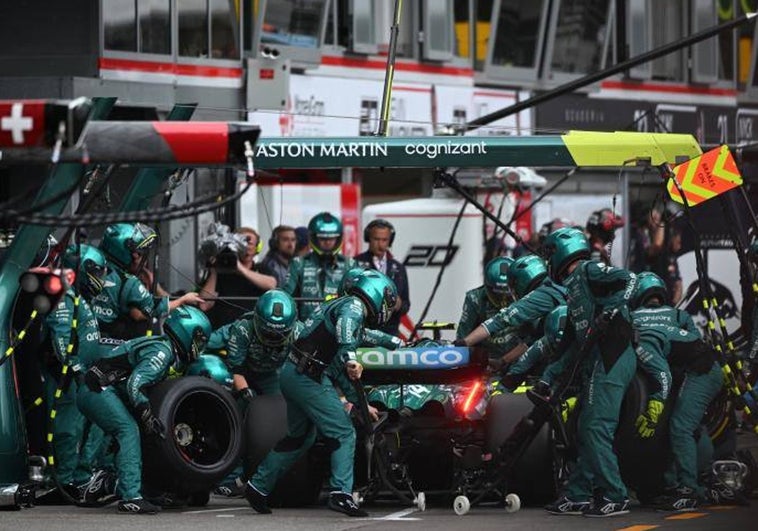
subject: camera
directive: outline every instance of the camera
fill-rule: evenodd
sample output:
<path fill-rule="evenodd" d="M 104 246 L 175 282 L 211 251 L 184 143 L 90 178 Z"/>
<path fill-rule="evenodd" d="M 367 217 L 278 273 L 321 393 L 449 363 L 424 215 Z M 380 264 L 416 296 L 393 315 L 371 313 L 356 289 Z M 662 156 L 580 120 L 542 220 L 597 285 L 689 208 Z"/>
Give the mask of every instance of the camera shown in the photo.
<path fill-rule="evenodd" d="M 245 237 L 232 232 L 228 226 L 220 223 L 211 223 L 208 229 L 207 235 L 201 240 L 198 251 L 199 257 L 202 262 L 206 264 L 213 262 L 217 270 L 221 272 L 234 272 L 237 268 L 237 261 L 245 257 L 247 246 L 247 241 Z"/>

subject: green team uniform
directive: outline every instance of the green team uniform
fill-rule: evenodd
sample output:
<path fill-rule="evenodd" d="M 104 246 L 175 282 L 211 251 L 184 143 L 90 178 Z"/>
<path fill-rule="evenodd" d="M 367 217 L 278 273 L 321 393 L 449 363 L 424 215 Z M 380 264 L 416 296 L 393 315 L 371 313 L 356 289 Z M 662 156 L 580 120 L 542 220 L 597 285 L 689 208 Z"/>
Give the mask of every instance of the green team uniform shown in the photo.
<path fill-rule="evenodd" d="M 573 500 L 588 500 L 594 496 L 588 480 L 592 478 L 595 488 L 599 488 L 607 499 L 622 504 L 628 497 L 626 487 L 621 479 L 617 459 L 613 449 L 613 441 L 618 423 L 621 405 L 626 390 L 636 370 L 636 356 L 631 344 L 632 330 L 628 302 L 636 284 L 636 275 L 626 270 L 591 261 L 581 261 L 562 283 L 567 289 L 568 313 L 574 336 L 573 356 L 565 356 L 563 364 L 580 355 L 587 356 L 586 362 L 591 369 L 586 390 L 583 394 L 579 419 L 579 465 L 572 473 L 567 484 L 567 496 Z M 595 327 L 598 317 L 616 311 L 605 332 L 600 332 L 596 341 L 587 337 L 588 330 Z"/>
<path fill-rule="evenodd" d="M 233 373 L 243 375 L 251 388 L 257 395 L 268 394 L 279 394 L 279 372 L 289 352 L 292 340 L 297 338 L 303 327 L 302 323 L 297 322 L 293 330 L 291 340 L 280 346 L 273 347 L 263 344 L 254 333 L 252 314 L 247 314 L 230 325 L 229 334 L 227 363 Z"/>
<path fill-rule="evenodd" d="M 76 405 L 77 381 L 73 379 L 68 387 L 56 401 L 54 397 L 61 375 L 59 370 L 50 371 L 45 368 L 44 375 L 46 398 L 49 407 L 55 402 L 56 414 L 52 427 L 56 472 L 60 484 L 81 484 L 90 477 L 90 457 L 83 447 L 79 450 L 82 438 L 85 432 L 85 420 Z M 75 292 L 68 290 L 56 307 L 45 319 L 45 325 L 50 335 L 54 355 L 58 364 L 69 365 L 69 370 L 80 372 L 80 359 L 97 353 L 99 340 L 98 324 L 96 319 L 84 297 L 79 296 L 77 305 Z M 74 347 L 71 353 L 66 352 L 70 343 Z M 77 322 L 76 330 L 71 327 L 74 318 Z M 91 441 L 99 437 L 93 432 Z"/>
<path fill-rule="evenodd" d="M 342 278 L 346 271 L 354 267 L 354 260 L 340 254 L 334 255 L 320 255 L 313 251 L 302 257 L 296 257 L 290 263 L 286 280 L 281 288 L 292 296 L 318 299 L 323 301 L 337 296 Z M 301 321 L 307 319 L 322 302 L 299 302 L 298 307 L 298 316 Z"/>
<path fill-rule="evenodd" d="M 502 309 L 493 304 L 487 294 L 486 287 L 483 285 L 466 292 L 461 316 L 456 333 L 456 339 L 463 339 L 477 327 L 484 322 L 498 314 Z M 504 329 L 494 333 L 480 344 L 491 356 L 500 357 L 528 339 L 520 333 L 520 327 L 508 327 Z"/>
<path fill-rule="evenodd" d="M 528 326 L 542 319 L 556 307 L 566 304 L 566 291 L 564 287 L 547 278 L 537 287 L 522 298 L 514 302 L 483 322 L 482 326 L 486 329 L 490 336 L 503 332 L 507 329 Z"/>
<path fill-rule="evenodd" d="M 156 301 L 145 285 L 135 276 L 120 269 L 118 265 L 108 260 L 108 273 L 103 290 L 93 301 L 93 311 L 98 319 L 103 336 L 119 339 L 131 339 L 137 337 L 144 336 L 150 328 L 152 318 L 160 318 L 168 313 L 168 297 L 163 297 Z M 128 314 L 132 308 L 138 309 L 147 319 L 146 321 L 133 321 Z"/>
<path fill-rule="evenodd" d="M 721 370 L 708 350 L 700 350 L 701 337 L 690 315 L 683 311 L 666 306 L 637 309 L 633 314 L 634 323 L 639 331 L 639 341 L 636 349 L 640 365 L 657 383 L 658 388 L 649 398 L 664 401 L 667 397 L 673 371 L 675 381 L 684 377 L 669 420 L 669 432 L 673 461 L 665 476 L 666 488 L 686 487 L 693 490 L 697 496 L 702 497 L 706 491 L 698 482 L 698 444 L 695 437 L 707 407 L 720 391 L 723 383 Z M 705 453 L 712 453 L 712 447 L 705 446 Z"/>
<path fill-rule="evenodd" d="M 231 332 L 231 328 L 234 323 L 233 322 L 222 326 L 213 331 L 205 348 L 205 353 L 209 354 L 213 354 L 223 358 L 226 358 L 228 354 L 228 345 Z"/>
<path fill-rule="evenodd" d="M 287 402 L 288 434 L 277 444 L 260 465 L 250 484 L 265 496 L 272 491 L 278 478 L 313 445 L 318 430 L 333 450 L 331 457 L 331 488 L 348 494 L 352 492 L 355 433 L 352 423 L 331 381 L 338 383 L 349 400 L 354 402 L 358 399 L 347 378 L 344 367 L 346 362 L 351 359 L 363 336 L 364 306 L 356 296 L 344 296 L 321 305 L 305 322 L 302 333 L 292 346 L 292 353 L 282 367 L 279 386 Z"/>
<path fill-rule="evenodd" d="M 84 415 L 108 434 L 115 438 L 119 447 L 115 460 L 118 478 L 118 493 L 124 501 L 141 498 L 141 481 L 142 465 L 139 427 L 131 411 L 141 406 L 150 405 L 143 388 L 154 385 L 165 379 L 174 360 L 171 342 L 165 335 L 132 339 L 103 355 L 81 359 L 83 367 L 87 369 L 95 365 L 104 373 L 118 375 L 117 382 L 97 393 L 84 384 L 79 387 L 77 404 Z"/>

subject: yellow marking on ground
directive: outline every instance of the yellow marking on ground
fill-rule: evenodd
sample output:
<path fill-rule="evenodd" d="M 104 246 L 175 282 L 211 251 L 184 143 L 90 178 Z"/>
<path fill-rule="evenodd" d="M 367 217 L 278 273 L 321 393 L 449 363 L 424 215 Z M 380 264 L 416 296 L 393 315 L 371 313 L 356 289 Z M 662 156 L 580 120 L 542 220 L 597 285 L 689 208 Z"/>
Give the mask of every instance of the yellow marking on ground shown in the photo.
<path fill-rule="evenodd" d="M 646 525 L 642 524 L 644 525 L 635 525 L 623 528 L 621 528 L 615 531 L 648 531 L 660 527 L 657 525 Z"/>
<path fill-rule="evenodd" d="M 665 517 L 665 520 L 687 520 L 707 516 L 708 513 L 696 512 L 686 512 L 684 513 L 676 514 L 671 516 Z"/>

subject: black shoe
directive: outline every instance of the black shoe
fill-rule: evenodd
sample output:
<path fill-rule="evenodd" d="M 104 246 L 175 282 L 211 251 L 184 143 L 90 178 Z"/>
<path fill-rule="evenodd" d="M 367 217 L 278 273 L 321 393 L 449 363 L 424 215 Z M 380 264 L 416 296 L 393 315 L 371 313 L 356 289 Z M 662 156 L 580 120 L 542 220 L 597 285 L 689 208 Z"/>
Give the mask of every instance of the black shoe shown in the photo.
<path fill-rule="evenodd" d="M 242 498 L 245 494 L 245 484 L 240 485 L 235 481 L 234 483 L 226 485 L 220 485 L 213 490 L 213 493 L 216 495 L 222 496 L 230 498 Z"/>
<path fill-rule="evenodd" d="M 92 507 L 104 506 L 114 502 L 117 498 L 116 492 L 117 482 L 117 478 L 114 473 L 108 470 L 101 469 L 96 471 L 87 483 L 82 486 L 82 505 Z"/>
<path fill-rule="evenodd" d="M 671 498 L 667 504 L 657 506 L 656 509 L 660 511 L 671 512 L 685 512 L 694 511 L 699 505 L 697 498 L 693 497 L 682 496 L 680 497 Z"/>
<path fill-rule="evenodd" d="M 587 501 L 576 502 L 571 500 L 565 496 L 561 496 L 559 499 L 545 506 L 545 510 L 551 514 L 560 515 L 582 515 L 583 513 L 591 508 L 591 503 Z"/>
<path fill-rule="evenodd" d="M 63 500 L 68 503 L 78 504 L 82 502 L 83 487 L 72 484 L 66 484 L 61 486 Z"/>
<path fill-rule="evenodd" d="M 695 510 L 698 506 L 698 500 L 693 490 L 686 487 L 682 487 L 675 490 L 673 495 L 666 496 L 663 500 L 658 500 L 658 502 L 655 506 L 657 510 L 669 512 L 685 512 Z"/>
<path fill-rule="evenodd" d="M 156 514 L 161 511 L 161 508 L 140 497 L 139 499 L 123 500 L 118 502 L 118 512 L 125 514 Z"/>
<path fill-rule="evenodd" d="M 261 514 L 271 514 L 272 512 L 267 503 L 267 496 L 262 494 L 261 492 L 256 489 L 248 482 L 246 485 L 244 494 L 247 501 L 253 510 Z"/>
<path fill-rule="evenodd" d="M 597 518 L 607 517 L 621 515 L 629 513 L 630 501 L 627 499 L 621 502 L 614 502 L 604 497 L 596 499 L 592 507 L 584 512 L 582 516 Z"/>
<path fill-rule="evenodd" d="M 333 492 L 329 494 L 328 505 L 329 509 L 340 512 L 352 517 L 367 517 L 368 513 L 360 508 L 353 499 L 352 495 L 344 492 Z"/>

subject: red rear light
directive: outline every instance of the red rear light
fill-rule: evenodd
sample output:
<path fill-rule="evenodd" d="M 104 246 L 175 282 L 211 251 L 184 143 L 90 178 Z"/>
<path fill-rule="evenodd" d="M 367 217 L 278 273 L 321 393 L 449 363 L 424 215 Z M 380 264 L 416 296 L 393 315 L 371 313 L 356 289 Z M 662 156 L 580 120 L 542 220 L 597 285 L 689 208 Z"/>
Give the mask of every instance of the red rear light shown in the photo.
<path fill-rule="evenodd" d="M 466 414 L 470 412 L 472 408 L 476 405 L 481 397 L 481 392 L 483 388 L 481 381 L 476 380 L 473 384 L 468 393 L 465 400 L 462 405 L 461 409 L 463 414 Z"/>
<path fill-rule="evenodd" d="M 44 287 L 46 292 L 51 295 L 58 294 L 62 290 L 63 286 L 60 276 L 51 275 L 46 278 L 44 282 Z"/>

